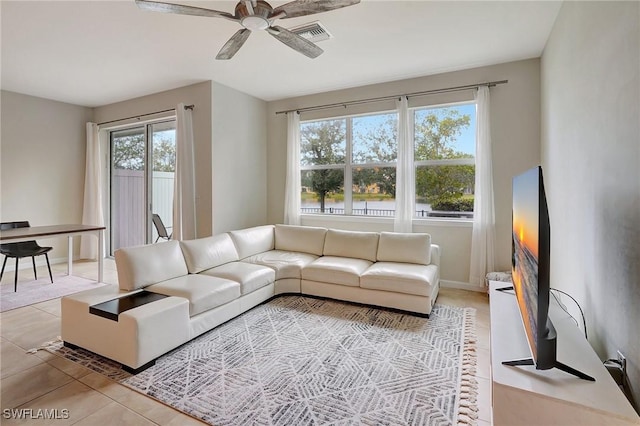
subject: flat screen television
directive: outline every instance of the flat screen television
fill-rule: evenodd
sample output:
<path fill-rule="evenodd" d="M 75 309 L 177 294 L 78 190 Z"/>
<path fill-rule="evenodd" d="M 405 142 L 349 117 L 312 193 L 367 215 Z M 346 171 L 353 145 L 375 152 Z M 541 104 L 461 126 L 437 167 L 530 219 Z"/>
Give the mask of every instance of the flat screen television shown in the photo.
<path fill-rule="evenodd" d="M 550 240 L 551 234 L 548 210 L 541 167 L 535 167 L 513 178 L 512 237 L 512 268 L 513 286 L 504 289 L 514 289 L 532 358 L 529 358 L 502 362 L 506 365 L 532 365 L 539 370 L 557 368 L 586 380 L 595 381 L 595 379 L 556 360 L 556 350 L 557 334 L 549 317 L 550 285 Z"/>

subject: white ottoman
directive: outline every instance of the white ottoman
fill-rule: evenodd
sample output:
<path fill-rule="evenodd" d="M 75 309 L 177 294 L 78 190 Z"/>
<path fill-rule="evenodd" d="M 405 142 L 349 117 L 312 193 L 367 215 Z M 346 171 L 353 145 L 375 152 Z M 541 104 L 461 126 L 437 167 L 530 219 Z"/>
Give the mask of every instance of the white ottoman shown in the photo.
<path fill-rule="evenodd" d="M 125 370 L 135 373 L 143 370 L 154 364 L 156 358 L 189 340 L 189 303 L 187 299 L 179 297 L 166 297 L 123 311 L 111 319 L 90 312 L 90 307 L 117 298 L 125 298 L 140 291 L 120 291 L 117 285 L 109 285 L 63 297 L 61 303 L 62 313 L 61 336 L 66 346 L 77 346 L 121 363 Z"/>

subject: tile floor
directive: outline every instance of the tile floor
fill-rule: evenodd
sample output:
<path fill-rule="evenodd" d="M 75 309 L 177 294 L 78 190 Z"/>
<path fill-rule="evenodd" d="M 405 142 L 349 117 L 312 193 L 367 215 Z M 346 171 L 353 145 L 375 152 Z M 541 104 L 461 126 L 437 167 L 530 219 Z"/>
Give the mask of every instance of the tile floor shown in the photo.
<path fill-rule="evenodd" d="M 97 373 L 44 351 L 39 351 L 35 354 L 27 354 L 26 350 L 36 347 L 60 335 L 60 307 L 59 298 L 6 312 L 0 314 L 0 424 L 75 425 L 84 426 L 109 425 L 194 425 L 202 423 L 167 406 L 109 380 Z M 479 417 L 478 426 L 488 426 L 491 422 L 489 358 L 489 307 L 488 298 L 485 294 L 453 289 L 441 289 L 437 303 L 476 308 L 478 366 L 477 370 Z M 33 409 L 34 415 L 38 409 L 58 410 L 59 417 L 69 418 L 52 420 L 36 419 L 29 421 L 5 418 L 6 408 Z M 97 263 L 82 261 L 74 263 L 74 275 L 97 279 Z M 115 263 L 108 259 L 105 263 L 104 282 L 117 283 Z M 13 284 L 13 271 L 6 271 L 1 284 Z M 66 272 L 66 264 L 51 265 L 54 271 Z M 46 275 L 46 267 L 37 271 Z M 32 271 L 24 270 L 23 274 L 27 275 Z"/>

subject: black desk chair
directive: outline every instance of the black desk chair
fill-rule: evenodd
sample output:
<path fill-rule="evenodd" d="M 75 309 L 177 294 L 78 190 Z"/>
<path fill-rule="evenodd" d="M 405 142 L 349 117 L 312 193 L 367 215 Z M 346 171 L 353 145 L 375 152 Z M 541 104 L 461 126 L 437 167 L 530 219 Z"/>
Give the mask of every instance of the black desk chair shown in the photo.
<path fill-rule="evenodd" d="M 8 258 L 16 258 L 14 285 L 14 292 L 17 291 L 18 271 L 18 263 L 20 258 L 27 257 L 31 257 L 32 259 L 34 274 L 36 281 L 37 279 L 37 275 L 35 261 L 35 256 L 44 255 L 46 259 L 47 264 L 51 281 L 53 284 L 53 279 L 47 252 L 52 251 L 52 247 L 42 247 L 37 244 L 35 240 L 23 242 L 0 244 L 0 253 L 4 255 L 5 257 L 0 275 L 0 279 L 1 281 Z M 0 229 L 4 230 L 9 229 L 28 227 L 30 226 L 28 221 L 20 221 L 18 222 L 8 222 L 0 223 Z"/>
<path fill-rule="evenodd" d="M 158 234 L 158 236 L 154 243 L 155 243 L 161 238 L 166 239 L 167 241 L 171 239 L 172 237 L 172 233 L 168 235 L 168 232 L 162 220 L 158 214 L 152 214 L 152 220 Z"/>

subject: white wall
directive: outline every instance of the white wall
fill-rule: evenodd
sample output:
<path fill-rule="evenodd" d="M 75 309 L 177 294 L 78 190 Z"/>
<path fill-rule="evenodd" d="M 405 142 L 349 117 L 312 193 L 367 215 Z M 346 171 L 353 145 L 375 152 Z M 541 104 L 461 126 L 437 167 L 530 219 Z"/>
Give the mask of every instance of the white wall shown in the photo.
<path fill-rule="evenodd" d="M 542 104 L 542 159 L 552 229 L 551 252 L 551 285 L 567 291 L 579 301 L 586 315 L 590 342 L 602 359 L 615 358 L 617 348 L 627 356 L 629 374 L 636 401 L 640 400 L 640 92 L 640 2 L 564 2 L 542 57 L 541 68 Z"/>
<path fill-rule="evenodd" d="M 214 82 L 212 86 L 212 98 L 213 110 L 212 114 L 213 138 L 212 158 L 213 170 L 213 230 L 214 234 L 252 226 L 266 224 L 267 184 L 266 102 L 223 85 Z"/>
<path fill-rule="evenodd" d="M 497 237 L 497 270 L 510 270 L 511 239 L 511 180 L 513 176 L 540 163 L 540 98 L 539 59 L 532 59 L 498 65 L 361 87 L 272 102 L 268 103 L 268 222 L 279 223 L 283 220 L 284 191 L 286 156 L 286 115 L 275 115 L 276 111 L 375 97 L 386 96 L 506 79 L 510 83 L 491 88 L 491 117 L 493 140 L 493 155 Z M 443 280 L 459 284 L 468 282 L 468 276 L 472 229 L 470 224 L 455 224 L 432 221 L 413 225 L 416 232 L 430 232 L 434 242 L 443 248 L 442 267 Z M 305 219 L 304 224 L 363 230 L 393 230 L 392 220 L 334 218 Z M 324 114 L 344 114 L 363 111 L 359 109 L 343 109 L 329 111 Z M 432 103 L 445 101 L 444 96 L 435 99 L 419 101 Z M 473 95 L 470 91 L 465 95 L 471 100 Z"/>
<path fill-rule="evenodd" d="M 0 218 L 2 222 L 10 221 L 29 220 L 33 226 L 82 222 L 86 138 L 85 123 L 91 120 L 92 109 L 6 91 L 1 91 L 1 115 Z M 39 240 L 39 244 L 55 247 L 48 255 L 51 261 L 64 261 L 67 256 L 67 237 Z M 75 254 L 78 254 L 79 238 L 74 241 Z M 20 266 L 29 267 L 31 261 L 23 260 Z M 44 257 L 38 257 L 38 263 L 44 263 Z M 12 262 L 8 262 L 7 270 L 12 269 Z"/>
<path fill-rule="evenodd" d="M 193 104 L 193 124 L 195 151 L 197 237 L 211 236 L 212 230 L 212 200 L 211 177 L 212 169 L 211 156 L 212 124 L 211 91 L 211 81 L 200 83 L 129 100 L 94 108 L 94 121 L 100 123 L 153 112 L 175 108 L 178 103 Z"/>

